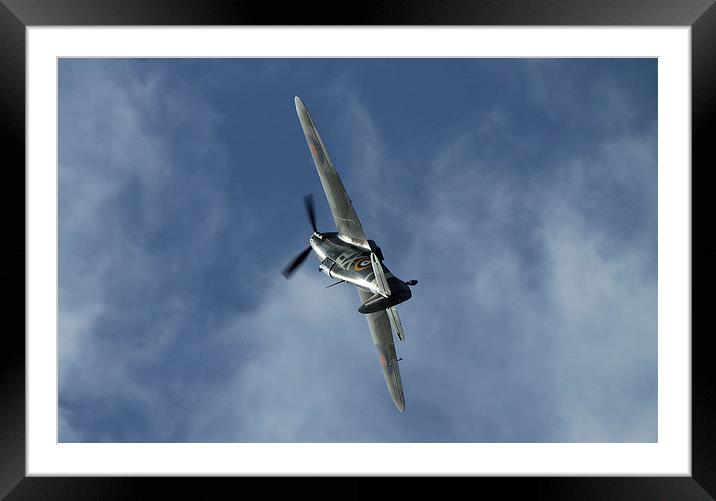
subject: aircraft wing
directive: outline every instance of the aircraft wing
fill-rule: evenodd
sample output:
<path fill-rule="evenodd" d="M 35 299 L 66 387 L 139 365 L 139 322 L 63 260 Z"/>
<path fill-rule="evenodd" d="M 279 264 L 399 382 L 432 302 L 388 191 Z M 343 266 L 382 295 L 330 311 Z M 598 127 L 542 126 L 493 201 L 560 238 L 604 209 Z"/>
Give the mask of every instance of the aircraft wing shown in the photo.
<path fill-rule="evenodd" d="M 365 314 L 369 325 L 373 341 L 378 351 L 379 360 L 381 365 L 386 383 L 390 394 L 397 408 L 402 412 L 405 410 L 405 401 L 402 384 L 389 317 L 384 309 L 378 312 Z M 358 289 L 362 304 L 373 295 L 369 292 L 365 291 Z"/>
<path fill-rule="evenodd" d="M 310 150 L 332 213 L 339 236 L 344 240 L 360 247 L 370 250 L 365 233 L 337 172 L 334 167 L 323 142 L 305 106 L 299 98 L 295 96 L 295 104 L 298 116 Z"/>

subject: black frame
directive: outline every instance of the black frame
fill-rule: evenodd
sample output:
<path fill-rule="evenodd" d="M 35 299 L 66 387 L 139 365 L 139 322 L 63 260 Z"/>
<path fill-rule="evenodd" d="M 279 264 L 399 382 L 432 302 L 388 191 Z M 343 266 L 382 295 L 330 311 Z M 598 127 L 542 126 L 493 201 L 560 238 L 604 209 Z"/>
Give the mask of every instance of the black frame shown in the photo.
<path fill-rule="evenodd" d="M 60 25 L 362 25 L 553 25 L 692 26 L 692 167 L 693 188 L 703 191 L 713 184 L 716 157 L 707 131 L 715 125 L 716 97 L 716 7 L 713 0 L 662 0 L 645 3 L 639 0 L 545 0 L 538 3 L 530 0 L 448 0 L 399 0 L 353 4 L 285 2 L 278 8 L 258 2 L 219 0 L 148 0 L 140 3 L 121 0 L 0 0 L 0 133 L 11 161 L 5 161 L 0 231 L 3 231 L 0 297 L 15 325 L 6 329 L 0 356 L 0 403 L 0 497 L 55 499 L 121 499 L 145 497 L 147 488 L 174 489 L 205 496 L 242 481 L 242 488 L 259 486 L 254 479 L 165 479 L 105 477 L 97 478 L 25 477 L 25 218 L 17 217 L 25 201 L 25 27 Z M 491 487 L 539 499 L 712 499 L 716 496 L 716 382 L 716 372 L 711 365 L 707 339 L 715 326 L 716 311 L 702 294 L 693 304 L 698 306 L 701 329 L 692 329 L 692 477 L 521 477 L 453 479 L 468 488 Z M 353 479 L 339 483 L 321 478 L 318 490 L 305 479 L 295 480 L 286 494 L 293 495 L 301 484 L 311 496 L 319 492 L 353 498 L 376 495 L 372 479 Z M 692 241 L 692 265 L 700 264 L 695 283 L 703 289 L 716 279 L 716 239 L 714 233 L 698 236 Z M 707 219 L 708 204 L 702 194 L 696 203 L 692 194 L 692 226 Z M 422 478 L 389 483 L 397 495 L 404 494 L 405 486 L 418 487 L 422 494 L 431 494 Z M 278 494 L 272 482 L 271 494 Z"/>

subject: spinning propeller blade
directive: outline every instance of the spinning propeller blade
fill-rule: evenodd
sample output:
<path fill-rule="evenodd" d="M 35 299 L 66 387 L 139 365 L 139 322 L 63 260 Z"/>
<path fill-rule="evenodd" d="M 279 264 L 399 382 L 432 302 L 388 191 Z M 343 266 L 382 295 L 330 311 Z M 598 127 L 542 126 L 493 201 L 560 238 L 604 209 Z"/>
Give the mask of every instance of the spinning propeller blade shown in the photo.
<path fill-rule="evenodd" d="M 304 197 L 304 203 L 307 214 L 312 228 L 314 233 L 318 232 L 316 224 L 315 211 L 313 200 L 313 195 L 309 194 Z"/>
<path fill-rule="evenodd" d="M 283 276 L 288 279 L 292 274 L 303 262 L 311 252 L 311 247 L 309 246 L 300 253 L 282 272 Z"/>
<path fill-rule="evenodd" d="M 283 276 L 288 279 L 299 266 L 300 266 L 310 253 L 311 247 L 309 246 L 300 253 L 282 272 Z M 304 205 L 310 223 L 314 233 L 318 233 L 316 223 L 314 203 L 312 194 L 309 194 L 304 197 Z"/>

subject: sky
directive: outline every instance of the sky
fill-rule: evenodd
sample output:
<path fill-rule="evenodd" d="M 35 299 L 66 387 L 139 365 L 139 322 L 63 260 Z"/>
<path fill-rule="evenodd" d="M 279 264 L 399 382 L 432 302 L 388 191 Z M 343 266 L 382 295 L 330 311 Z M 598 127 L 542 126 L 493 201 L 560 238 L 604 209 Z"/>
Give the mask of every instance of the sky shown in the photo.
<path fill-rule="evenodd" d="M 59 59 L 59 442 L 655 442 L 657 437 L 657 60 L 647 59 Z M 407 340 L 396 342 L 406 400 L 406 413 L 399 414 L 389 396 L 355 287 L 345 284 L 325 289 L 333 281 L 319 273 L 315 255 L 288 281 L 279 272 L 307 245 L 311 230 L 302 206 L 304 194 L 314 193 L 319 231 L 336 231 L 295 111 L 295 94 L 306 104 L 368 235 L 382 247 L 387 267 L 403 280 L 418 279 L 412 298 L 398 307 Z"/>

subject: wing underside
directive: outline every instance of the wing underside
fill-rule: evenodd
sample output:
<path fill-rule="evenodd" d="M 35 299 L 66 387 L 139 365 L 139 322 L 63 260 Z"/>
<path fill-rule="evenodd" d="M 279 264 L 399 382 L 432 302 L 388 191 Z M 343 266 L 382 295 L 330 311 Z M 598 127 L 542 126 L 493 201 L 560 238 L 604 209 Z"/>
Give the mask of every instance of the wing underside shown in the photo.
<path fill-rule="evenodd" d="M 322 140 L 308 111 L 300 99 L 296 96 L 295 101 L 297 113 L 335 222 L 339 237 L 343 240 L 367 250 L 371 250 L 362 226 Z M 365 314 L 378 355 L 385 380 L 390 394 L 397 408 L 403 413 L 406 406 L 390 321 L 387 311 L 383 310 L 373 313 Z M 372 296 L 371 292 L 358 289 L 362 305 Z"/>
<path fill-rule="evenodd" d="M 402 412 L 405 410 L 405 401 L 397 357 L 389 317 L 385 310 L 383 310 L 373 313 L 369 313 L 365 315 L 369 325 L 373 341 L 378 351 L 378 356 L 386 383 L 390 394 L 397 408 Z M 362 304 L 373 295 L 369 292 L 358 289 Z"/>
<path fill-rule="evenodd" d="M 298 116 L 316 167 L 334 219 L 339 236 L 344 240 L 363 248 L 370 250 L 366 235 L 338 174 L 334 167 L 323 142 L 305 106 L 300 99 L 296 96 L 295 103 Z"/>

